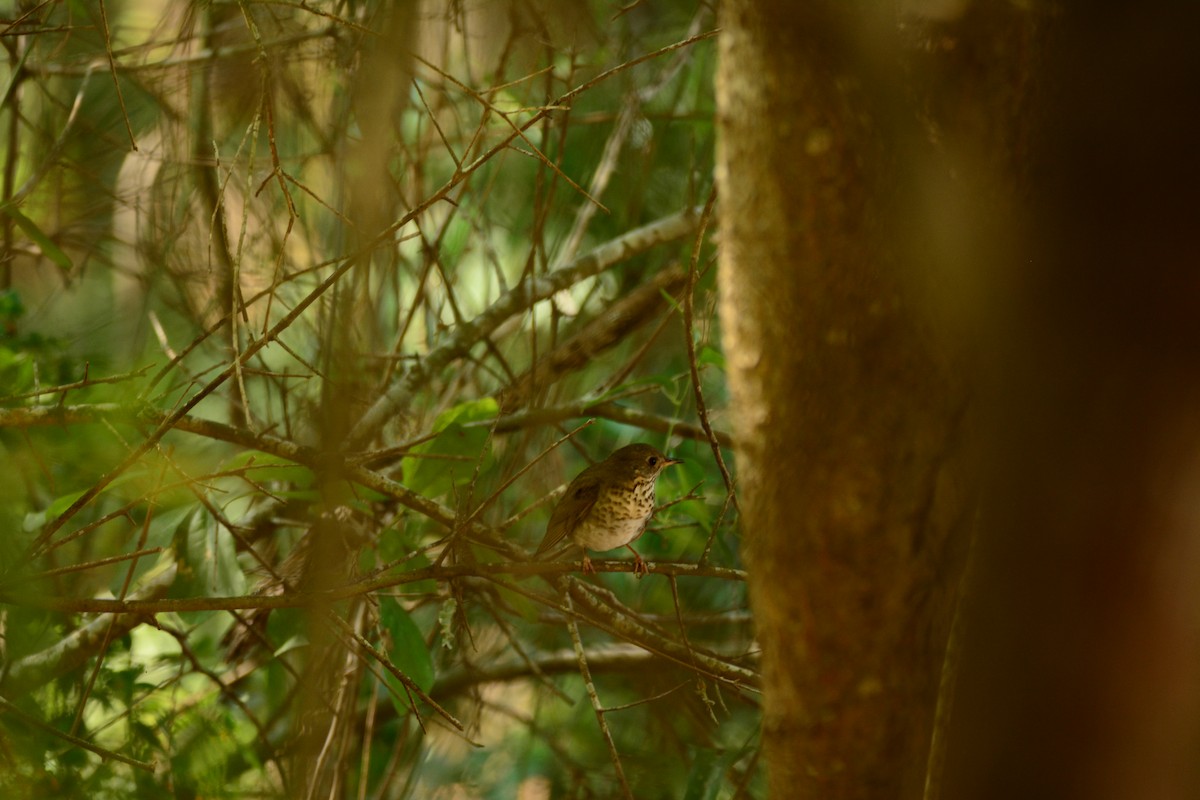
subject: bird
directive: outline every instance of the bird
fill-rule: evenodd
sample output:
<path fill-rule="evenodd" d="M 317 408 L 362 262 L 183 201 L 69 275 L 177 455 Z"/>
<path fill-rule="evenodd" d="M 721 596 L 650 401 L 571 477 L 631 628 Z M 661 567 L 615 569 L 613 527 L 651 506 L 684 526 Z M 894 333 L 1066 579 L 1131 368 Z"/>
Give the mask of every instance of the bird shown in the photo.
<path fill-rule="evenodd" d="M 625 546 L 635 555 L 634 574 L 638 576 L 649 574 L 645 562 L 631 545 L 644 531 L 654 509 L 656 480 L 666 467 L 683 463 L 646 444 L 636 443 L 618 449 L 606 459 L 585 469 L 570 482 L 564 495 L 553 511 L 544 537 L 535 554 L 538 558 L 567 538 L 584 549 L 582 568 L 585 573 L 595 573 L 587 550 L 603 551 Z"/>

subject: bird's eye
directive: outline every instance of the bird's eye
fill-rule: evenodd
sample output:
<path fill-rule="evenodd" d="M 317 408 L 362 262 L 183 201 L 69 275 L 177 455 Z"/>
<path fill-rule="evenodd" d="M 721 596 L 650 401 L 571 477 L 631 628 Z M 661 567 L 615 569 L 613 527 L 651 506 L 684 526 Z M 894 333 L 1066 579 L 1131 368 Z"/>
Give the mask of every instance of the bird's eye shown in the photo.
<path fill-rule="evenodd" d="M 658 462 L 659 459 L 655 456 L 648 457 L 648 464 L 651 466 L 655 466 Z"/>

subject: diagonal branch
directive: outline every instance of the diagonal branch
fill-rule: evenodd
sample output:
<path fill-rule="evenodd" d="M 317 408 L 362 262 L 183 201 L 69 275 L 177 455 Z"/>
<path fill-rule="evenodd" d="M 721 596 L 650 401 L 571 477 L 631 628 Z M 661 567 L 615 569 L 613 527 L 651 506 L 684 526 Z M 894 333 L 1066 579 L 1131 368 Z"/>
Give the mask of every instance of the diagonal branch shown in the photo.
<path fill-rule="evenodd" d="M 456 327 L 449 339 L 411 367 L 393 385 L 362 417 L 349 436 L 349 451 L 360 447 L 377 433 L 389 419 L 408 405 L 416 391 L 447 365 L 467 355 L 472 347 L 496 330 L 501 323 L 581 281 L 594 276 L 661 243 L 680 239 L 694 232 L 697 222 L 697 209 L 690 208 L 631 231 L 600 246 L 569 264 L 540 277 L 526 279 L 505 294 L 477 317 Z"/>
<path fill-rule="evenodd" d="M 633 795 L 625 775 L 617 749 L 605 718 L 605 710 L 600 701 L 591 674 L 575 617 L 573 613 L 568 617 L 567 622 L 579 668 L 590 701 L 597 719 L 599 727 L 608 749 L 620 784 L 624 795 L 629 800 L 633 800 Z M 574 611 L 570 595 L 567 595 L 567 604 L 570 611 Z"/>
<path fill-rule="evenodd" d="M 566 420 L 584 417 L 598 417 L 659 433 L 670 434 L 683 438 L 706 441 L 709 435 L 700 427 L 678 419 L 654 414 L 608 401 L 584 399 L 553 406 L 528 409 L 487 421 L 495 433 L 506 433 L 534 426 L 557 423 Z M 732 436 L 724 431 L 714 431 L 714 435 L 722 446 L 732 447 L 733 442 Z M 467 423 L 465 427 L 480 427 L 482 423 Z"/>
<path fill-rule="evenodd" d="M 26 713 L 3 697 L 0 697 L 0 710 L 21 720 L 26 724 L 40 729 L 73 745 L 94 753 L 105 759 L 109 759 L 121 762 L 150 773 L 155 773 L 156 763 L 141 761 L 105 748 L 94 743 L 59 730 L 51 725 L 40 720 Z"/>
<path fill-rule="evenodd" d="M 667 304 L 663 294 L 674 295 L 687 283 L 687 276 L 679 265 L 673 265 L 662 270 L 649 281 L 615 302 L 573 336 L 548 353 L 501 392 L 499 405 L 504 412 L 525 406 L 534 394 L 573 371 L 585 366 L 601 352 L 623 340 L 628 333 L 646 322 Z"/>
<path fill-rule="evenodd" d="M 109 631 L 111 636 L 119 637 L 141 624 L 145 618 L 137 614 L 122 615 L 106 613 L 76 629 L 45 649 L 11 662 L 0 678 L 0 691 L 9 696 L 18 696 L 79 668 L 91 658 Z M 165 594 L 174 582 L 177 570 L 175 562 L 171 562 L 149 579 L 143 579 L 139 588 L 130 594 L 129 602 L 155 602 Z"/>

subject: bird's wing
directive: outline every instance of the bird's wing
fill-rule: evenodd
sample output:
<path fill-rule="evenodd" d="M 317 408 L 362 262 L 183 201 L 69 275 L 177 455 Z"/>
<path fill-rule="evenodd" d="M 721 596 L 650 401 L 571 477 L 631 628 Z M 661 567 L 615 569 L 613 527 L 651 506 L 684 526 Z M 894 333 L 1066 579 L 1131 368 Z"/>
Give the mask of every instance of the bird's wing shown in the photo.
<path fill-rule="evenodd" d="M 589 475 L 585 469 L 568 487 L 567 492 L 554 509 L 544 537 L 535 554 L 540 555 L 548 551 L 564 539 L 587 515 L 595 504 L 600 492 L 600 481 Z"/>

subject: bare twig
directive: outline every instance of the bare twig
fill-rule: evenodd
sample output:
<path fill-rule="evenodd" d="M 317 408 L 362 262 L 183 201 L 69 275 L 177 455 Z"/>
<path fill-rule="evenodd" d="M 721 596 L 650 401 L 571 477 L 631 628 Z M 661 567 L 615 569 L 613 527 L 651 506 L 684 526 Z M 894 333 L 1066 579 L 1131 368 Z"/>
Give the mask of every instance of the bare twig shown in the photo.
<path fill-rule="evenodd" d="M 575 190 L 601 209 L 608 213 L 608 209 L 567 175 L 543 153 L 525 134 L 525 127 L 514 124 L 507 113 L 498 109 L 482 95 L 440 68 L 416 54 L 416 59 L 429 68 L 466 93 L 510 126 L 515 134 L 529 147 L 533 155 Z M 562 110 L 561 106 L 544 106 L 537 110 L 543 113 L 549 110 Z M 461 163 L 455 159 L 457 165 L 461 167 Z"/>
<path fill-rule="evenodd" d="M 503 416 L 496 421 L 495 430 L 499 434 L 534 426 L 582 417 L 598 417 L 659 433 L 670 433 L 683 438 L 703 440 L 707 438 L 707 433 L 698 427 L 676 419 L 657 415 L 607 401 L 590 401 L 586 399 L 552 406 L 531 409 Z M 732 436 L 725 431 L 713 431 L 718 441 L 724 446 L 732 446 Z M 470 426 L 477 423 L 466 423 Z"/>
<path fill-rule="evenodd" d="M 131 372 L 102 378 L 93 378 L 89 376 L 79 381 L 52 387 L 46 387 L 20 394 L 4 396 L 2 399 L 6 401 L 14 401 L 28 399 L 45 395 L 65 393 L 74 390 L 96 385 L 119 383 L 141 377 L 150 369 L 150 364 Z"/>
<path fill-rule="evenodd" d="M 111 619 L 98 653 L 93 669 L 85 686 L 80 695 L 70 733 L 74 735 L 78 730 L 89 697 L 103 664 L 104 657 L 116 626 L 116 617 Z M 117 599 L 124 600 L 127 595 L 139 560 L 139 556 L 134 556 L 126 571 Z M 135 553 L 144 549 L 153 515 L 154 506 L 150 506 L 144 520 L 136 546 Z M 157 485 L 161 488 L 166 469 L 165 463 L 156 478 Z"/>
<path fill-rule="evenodd" d="M 700 423 L 708 438 L 710 446 L 726 487 L 727 493 L 733 500 L 734 505 L 740 512 L 732 477 L 721 453 L 721 444 L 712 428 L 700 381 L 699 371 L 696 358 L 693 303 L 697 274 L 697 266 L 706 231 L 716 200 L 716 188 L 711 192 L 703 211 L 691 258 L 688 275 L 688 286 L 684 294 L 683 307 L 684 332 L 691 382 Z"/>
<path fill-rule="evenodd" d="M 44 595 L 20 596 L 0 592 L 0 604 L 81 613 L 122 613 L 145 614 L 192 611 L 295 608 L 306 608 L 393 587 L 422 581 L 507 575 L 528 576 L 545 576 L 566 575 L 578 570 L 575 562 L 526 562 L 515 562 L 460 564 L 430 567 L 367 579 L 318 593 L 290 593 L 275 595 L 259 595 L 150 599 L 67 598 Z M 744 581 L 747 574 L 741 570 L 668 562 L 646 562 L 649 573 L 725 580 Z M 635 563 L 628 560 L 592 560 L 597 572 L 632 572 Z"/>
<path fill-rule="evenodd" d="M 6 669 L 0 676 L 0 691 L 10 696 L 15 696 L 69 673 L 86 663 L 109 630 L 116 636 L 121 636 L 144 622 L 147 617 L 142 614 L 130 614 L 118 615 L 104 614 L 74 630 L 46 649 L 23 657 L 6 665 Z M 127 601 L 153 601 L 165 595 L 175 580 L 177 568 L 174 562 L 170 562 L 154 573 L 143 578 L 139 588 L 132 593 Z"/>
<path fill-rule="evenodd" d="M 620 758 L 605 718 L 605 711 L 599 699 L 590 671 L 575 617 L 573 613 L 567 620 L 581 676 L 596 716 L 599 727 L 612 759 L 617 777 L 627 800 L 633 800 L 633 795 L 624 773 Z M 571 598 L 568 594 L 566 600 L 569 611 L 574 612 Z"/>
<path fill-rule="evenodd" d="M 539 359 L 536 364 L 510 384 L 500 395 L 500 407 L 506 411 L 525 406 L 534 394 L 573 371 L 585 366 L 600 353 L 625 339 L 628 334 L 664 310 L 666 303 L 663 294 L 674 295 L 686 285 L 687 277 L 681 267 L 674 265 L 660 271 L 649 281 L 618 300 L 598 315 L 575 335 Z"/>
<path fill-rule="evenodd" d="M 117 68 L 113 53 L 110 28 L 104 0 L 100 0 L 99 5 L 100 16 L 102 24 L 105 44 L 105 48 L 115 92 L 121 109 L 131 148 L 134 152 L 138 150 L 137 144 L 128 115 L 123 94 L 117 72 Z"/>
<path fill-rule="evenodd" d="M 0 696 L 0 708 L 27 724 L 40 729 L 75 746 L 88 750 L 106 759 L 115 760 L 145 771 L 153 773 L 156 766 L 154 762 L 147 762 L 138 760 L 107 749 L 93 743 L 61 731 L 46 723 L 24 712 L 4 698 Z"/>
<path fill-rule="evenodd" d="M 355 450 L 368 440 L 396 413 L 408 403 L 415 391 L 450 363 L 465 356 L 473 346 L 489 335 L 504 321 L 562 290 L 603 271 L 659 244 L 686 236 L 694 230 L 696 220 L 694 208 L 683 211 L 629 232 L 597 248 L 576 260 L 544 276 L 525 280 L 497 300 L 484 312 L 472 320 L 456 327 L 449 340 L 410 368 L 363 416 L 351 432 L 348 450 Z"/>
<path fill-rule="evenodd" d="M 697 673 L 736 687 L 753 689 L 759 682 L 755 671 L 730 663 L 721 657 L 696 651 L 690 655 L 673 640 L 646 626 L 643 620 L 637 620 L 580 588 L 581 584 L 568 577 L 552 583 L 560 592 L 571 591 L 574 599 L 583 609 L 578 614 L 591 625 L 616 637 L 634 644 Z M 527 589 L 520 585 L 492 578 L 496 584 L 564 614 L 573 613 L 556 599 Z"/>
<path fill-rule="evenodd" d="M 351 432 L 349 442 L 351 450 L 370 438 L 407 399 L 413 389 L 446 364 L 460 357 L 504 320 L 556 292 L 662 242 L 686 236 L 695 227 L 694 211 L 690 209 L 633 231 L 594 250 L 567 267 L 558 270 L 545 277 L 523 282 L 473 321 L 458 327 L 450 342 L 434 351 L 372 406 Z M 26 556 L 41 547 L 53 534 L 147 452 L 183 417 L 239 370 L 246 361 L 272 342 L 347 273 L 378 247 L 391 240 L 392 235 L 449 194 L 451 190 L 501 150 L 518 134 L 514 133 L 451 177 L 444 185 L 349 256 L 262 336 L 251 342 L 214 377 L 177 408 L 166 420 L 123 460 L 104 475 L 56 518 L 48 521 L 27 550 Z M 708 35 L 673 45 L 605 72 L 564 96 L 570 98 L 630 65 L 700 40 Z M 540 118 L 536 115 L 521 130 Z"/>
<path fill-rule="evenodd" d="M 35 573 L 15 575 L 0 581 L 0 586 L 10 586 L 16 584 L 30 582 L 88 570 L 162 552 L 163 548 L 158 547 L 133 551 L 135 552 L 103 558 Z"/>
<path fill-rule="evenodd" d="M 467 524 L 473 521 L 510 486 L 552 451 L 576 435 L 585 428 L 593 424 L 594 420 L 588 420 L 559 439 L 546 448 L 502 483 L 494 492 L 474 509 L 461 524 Z"/>
<path fill-rule="evenodd" d="M 329 615 L 329 619 L 333 622 L 363 650 L 373 658 L 385 669 L 400 681 L 406 689 L 414 694 L 436 711 L 444 719 L 461 732 L 465 731 L 463 724 L 455 717 L 434 700 L 409 677 L 396 667 L 388 656 L 347 625 L 344 621 L 333 615 Z"/>

